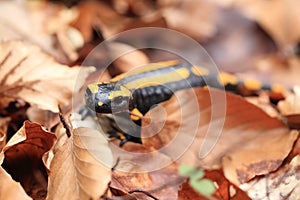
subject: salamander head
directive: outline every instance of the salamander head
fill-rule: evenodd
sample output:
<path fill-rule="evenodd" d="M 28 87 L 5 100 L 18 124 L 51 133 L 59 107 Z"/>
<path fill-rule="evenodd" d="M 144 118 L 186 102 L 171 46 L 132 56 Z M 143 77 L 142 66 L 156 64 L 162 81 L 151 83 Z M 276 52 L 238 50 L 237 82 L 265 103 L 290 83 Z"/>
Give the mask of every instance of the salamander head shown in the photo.
<path fill-rule="evenodd" d="M 89 84 L 86 90 L 85 95 L 86 105 L 92 110 L 93 110 L 98 113 L 112 113 L 128 111 L 130 109 L 132 96 L 130 91 L 125 87 L 120 85 L 116 87 L 116 84 L 106 83 L 92 83 L 94 84 Z"/>

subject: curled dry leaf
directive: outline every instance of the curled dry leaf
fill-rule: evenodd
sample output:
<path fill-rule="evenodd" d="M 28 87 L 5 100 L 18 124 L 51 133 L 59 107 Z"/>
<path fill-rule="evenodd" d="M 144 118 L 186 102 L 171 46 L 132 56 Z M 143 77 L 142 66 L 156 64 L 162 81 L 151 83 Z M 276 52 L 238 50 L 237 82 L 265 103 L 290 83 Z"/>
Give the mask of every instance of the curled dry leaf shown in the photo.
<path fill-rule="evenodd" d="M 277 106 L 280 112 L 286 117 L 289 127 L 297 129 L 300 129 L 300 88 L 299 86 L 295 86 L 293 90 L 294 90 L 294 93 L 287 96 L 285 100 L 280 101 Z"/>
<path fill-rule="evenodd" d="M 3 118 L 0 118 L 0 152 L 1 152 L 3 147 L 5 146 L 7 138 L 7 133 L 8 125 L 11 119 L 9 118 L 11 117 L 7 117 Z"/>
<path fill-rule="evenodd" d="M 154 171 L 147 172 L 145 168 L 143 173 L 136 173 L 137 171 L 141 171 L 141 169 L 136 169 L 141 166 L 131 166 L 131 168 L 128 172 L 114 171 L 112 175 L 111 187 L 115 189 L 119 190 L 126 194 L 132 190 L 141 190 L 146 191 L 155 197 L 162 200 L 177 199 L 177 192 L 181 184 L 184 180 L 184 178 L 180 177 L 177 172 L 179 166 L 175 163 L 167 167 Z M 132 196 L 138 199 L 148 199 L 145 194 L 137 192 L 138 193 L 132 193 Z M 121 165 L 116 167 L 122 167 Z"/>
<path fill-rule="evenodd" d="M 261 200 L 266 199 L 289 199 L 294 200 L 299 199 L 300 189 L 300 173 L 299 169 L 300 165 L 300 156 L 298 155 L 292 159 L 290 163 L 282 167 L 277 171 L 259 179 L 255 179 L 251 181 L 240 186 L 243 190 L 247 191 L 249 196 L 253 199 Z"/>
<path fill-rule="evenodd" d="M 98 131 L 88 128 L 82 127 L 74 130 L 72 135 L 64 145 L 63 145 L 56 151 L 50 167 L 50 171 L 47 199 L 81 199 L 85 200 L 92 199 L 98 199 L 104 193 L 107 188 L 111 178 L 112 156 L 110 149 L 108 148 L 106 139 Z"/>
<path fill-rule="evenodd" d="M 4 148 L 0 156 L 1 160 L 2 166 L 16 181 L 20 182 L 24 189 L 29 194 L 34 198 L 38 198 L 45 197 L 47 189 L 47 170 L 44 165 L 42 158 L 45 153 L 48 152 L 53 145 L 56 139 L 55 135 L 53 133 L 45 131 L 39 124 L 33 123 L 28 122 L 30 121 L 25 121 L 23 127 L 12 137 Z"/>
<path fill-rule="evenodd" d="M 170 101 L 163 104 L 163 108 L 166 115 L 156 114 L 161 112 L 161 107 L 155 108 L 145 117 L 154 116 L 153 121 L 147 128 L 143 130 L 142 136 L 150 136 L 158 130 L 158 135 L 143 139 L 144 145 L 154 147 L 174 159 L 180 158 L 178 162 L 203 166 L 210 168 L 222 165 L 226 178 L 233 183 L 238 185 L 248 181 L 258 175 L 266 174 L 277 169 L 291 150 L 294 143 L 298 135 L 298 131 L 291 131 L 278 119 L 272 118 L 260 109 L 249 103 L 239 96 L 212 89 L 207 90 L 203 89 L 180 91 Z M 162 127 L 160 122 L 165 122 L 164 126 Z"/>
<path fill-rule="evenodd" d="M 41 109 L 49 110 L 53 112 L 58 112 L 58 105 L 64 106 L 69 104 L 72 94 L 77 91 L 84 81 L 88 74 L 94 70 L 94 68 L 80 68 L 79 66 L 71 68 L 67 66 L 59 64 L 50 56 L 42 52 L 41 49 L 33 45 L 27 45 L 19 41 L 9 41 L 0 43 L 0 49 L 1 53 L 0 58 L 0 81 L 1 85 L 0 90 L 0 107 L 5 108 L 10 102 L 18 99 L 22 99 L 31 104 L 36 105 Z"/>
<path fill-rule="evenodd" d="M 280 101 L 278 104 L 278 108 L 283 115 L 289 115 L 296 114 L 300 114 L 300 86 L 295 86 L 293 90 L 294 90 L 294 93 L 287 96 L 285 100 Z"/>
<path fill-rule="evenodd" d="M 13 180 L 9 174 L 1 167 L 0 168 L 0 179 L 2 183 L 1 185 L 0 183 L 0 199 L 13 200 L 17 199 L 20 200 L 30 200 L 31 198 L 26 194 L 21 185 Z"/>

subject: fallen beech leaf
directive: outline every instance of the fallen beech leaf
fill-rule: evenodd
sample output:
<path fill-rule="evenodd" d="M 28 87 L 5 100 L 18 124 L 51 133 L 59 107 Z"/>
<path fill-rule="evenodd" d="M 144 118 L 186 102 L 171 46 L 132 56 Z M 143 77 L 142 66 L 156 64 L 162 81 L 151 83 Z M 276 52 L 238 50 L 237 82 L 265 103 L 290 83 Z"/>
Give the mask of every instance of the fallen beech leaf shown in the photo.
<path fill-rule="evenodd" d="M 106 139 L 98 131 L 88 128 L 82 127 L 74 130 L 72 136 L 68 139 L 66 143 L 57 150 L 51 163 L 47 199 L 98 199 L 104 193 L 107 188 L 111 178 L 112 156 L 110 149 L 108 148 Z M 99 162 L 104 160 L 104 163 Z"/>
<path fill-rule="evenodd" d="M 0 107 L 5 108 L 10 102 L 18 99 L 22 99 L 31 104 L 36 105 L 41 109 L 49 110 L 53 112 L 58 112 L 58 105 L 64 106 L 69 104 L 72 94 L 77 91 L 89 73 L 95 69 L 91 68 L 84 68 L 76 67 L 70 68 L 66 66 L 56 63 L 54 59 L 41 51 L 41 49 L 33 45 L 27 45 L 19 41 L 8 41 L 0 43 L 0 49 L 1 53 L 0 58 L 0 79 L 1 85 L 0 96 L 1 98 L 0 103 Z"/>
<path fill-rule="evenodd" d="M 31 198 L 26 194 L 21 185 L 13 180 L 1 166 L 0 168 L 0 179 L 2 184 L 0 184 L 0 199 L 13 200 L 17 199 L 20 200 L 30 200 Z"/>
<path fill-rule="evenodd" d="M 156 171 L 152 171 L 141 173 L 135 173 L 141 171 L 141 169 L 136 169 L 140 166 L 135 166 L 131 168 L 128 172 L 114 171 L 112 175 L 111 187 L 115 189 L 119 190 L 126 194 L 132 190 L 142 190 L 148 192 L 155 197 L 159 199 L 165 200 L 172 199 L 177 199 L 177 192 L 181 184 L 184 180 L 184 178 L 180 177 L 177 172 L 178 166 L 175 162 L 174 164 L 170 165 L 167 167 L 160 169 Z M 137 192 L 130 195 L 138 199 L 148 199 L 145 194 Z"/>
<path fill-rule="evenodd" d="M 180 156 L 179 162 L 199 166 L 203 166 L 211 168 L 222 164 L 226 178 L 236 185 L 246 182 L 258 175 L 266 174 L 277 169 L 281 164 L 284 159 L 289 153 L 298 135 L 298 131 L 291 131 L 279 120 L 271 117 L 255 106 L 249 103 L 239 96 L 212 89 L 208 90 L 202 89 L 179 91 L 171 100 L 163 104 L 164 111 L 167 113 L 167 118 L 157 113 L 161 113 L 160 106 L 151 110 L 144 120 L 145 124 L 147 117 L 151 119 L 152 114 L 154 120 L 148 127 L 144 129 L 142 135 L 145 137 L 157 132 L 158 127 L 161 127 L 160 123 L 166 119 L 165 124 L 155 137 L 143 138 L 144 145 L 150 147 L 155 148 L 174 159 L 178 159 Z M 182 106 L 180 108 L 176 100 L 176 95 Z M 193 94 L 196 99 L 198 101 L 193 103 Z M 211 106 L 211 98 L 215 104 Z M 197 102 L 198 102 L 200 110 L 197 110 Z M 197 117 L 201 121 L 197 123 Z"/>
<path fill-rule="evenodd" d="M 294 93 L 287 96 L 285 100 L 279 101 L 279 102 L 277 106 L 279 110 L 285 117 L 290 128 L 296 129 L 300 129 L 300 102 L 299 104 L 300 96 L 300 88 L 299 86 L 295 86 L 294 89 Z"/>
<path fill-rule="evenodd" d="M 246 97 L 245 99 L 249 102 L 260 108 L 265 112 L 271 117 L 279 117 L 279 113 L 270 102 L 270 99 L 268 94 L 266 93 L 262 93 L 257 97 Z"/>
<path fill-rule="evenodd" d="M 10 117 L 6 117 L 4 118 L 0 118 L 0 152 L 1 152 L 3 147 L 5 146 L 7 137 L 7 133 L 8 125 L 11 119 Z"/>
<path fill-rule="evenodd" d="M 187 0 L 189 1 L 178 2 L 175 5 L 162 9 L 162 15 L 165 17 L 168 27 L 179 31 L 193 37 L 197 40 L 203 40 L 211 37 L 215 35 L 217 31 L 216 23 L 217 23 L 218 14 L 216 5 L 210 2 L 205 1 L 201 1 Z"/>
<path fill-rule="evenodd" d="M 2 166 L 16 181 L 20 182 L 25 190 L 31 197 L 36 198 L 41 198 L 46 196 L 47 186 L 47 173 L 42 158 L 45 153 L 48 152 L 53 145 L 56 138 L 54 134 L 46 131 L 38 124 L 25 121 L 23 127 L 12 137 L 4 148 L 0 156 L 1 160 Z"/>
<path fill-rule="evenodd" d="M 279 102 L 277 108 L 278 106 L 279 111 L 284 115 L 300 114 L 300 86 L 295 86 L 293 90 L 294 92 L 294 93 L 287 96 L 286 99 Z"/>
<path fill-rule="evenodd" d="M 66 49 L 67 44 L 70 43 L 75 44 L 73 37 L 69 34 L 72 29 L 70 26 L 71 21 L 75 19 L 76 13 L 75 9 L 69 9 L 60 5 L 51 3 L 47 1 L 32 1 L 28 2 L 8 1 L 0 1 L 0 40 L 14 40 L 16 39 L 29 42 L 37 45 L 47 52 L 54 56 L 57 59 L 64 62 L 70 62 L 74 53 L 76 56 L 75 48 L 74 46 L 70 55 L 70 49 Z M 61 35 L 66 35 L 68 41 L 61 44 Z M 57 42 L 59 44 L 61 48 L 58 48 Z M 59 37 L 52 37 L 57 36 Z"/>
<path fill-rule="evenodd" d="M 289 199 L 294 200 L 299 199 L 300 189 L 300 173 L 299 169 L 300 165 L 300 156 L 298 155 L 292 159 L 290 163 L 282 167 L 278 171 L 271 173 L 266 176 L 251 181 L 240 186 L 243 190 L 247 191 L 249 196 L 253 199 L 259 199 L 257 200 L 268 199 Z"/>
<path fill-rule="evenodd" d="M 127 72 L 130 71 L 133 67 L 137 67 L 143 65 L 149 64 L 149 60 L 147 56 L 141 51 L 131 46 L 124 43 L 119 43 L 115 42 L 113 43 L 109 43 L 109 47 L 110 55 L 111 56 L 114 61 L 114 63 L 121 73 Z M 114 59 L 113 58 L 117 58 L 116 60 Z"/>
<path fill-rule="evenodd" d="M 40 109 L 36 106 L 31 106 L 26 110 L 26 114 L 29 120 L 40 124 L 49 130 L 50 130 L 56 125 L 60 122 L 57 113 L 54 113 L 48 110 L 42 110 Z"/>

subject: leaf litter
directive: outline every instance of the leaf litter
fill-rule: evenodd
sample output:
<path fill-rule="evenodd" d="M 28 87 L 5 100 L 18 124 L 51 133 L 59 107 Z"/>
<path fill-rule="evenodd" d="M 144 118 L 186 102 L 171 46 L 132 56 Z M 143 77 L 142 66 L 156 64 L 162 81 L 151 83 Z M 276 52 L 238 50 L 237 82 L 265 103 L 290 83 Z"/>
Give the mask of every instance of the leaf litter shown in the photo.
<path fill-rule="evenodd" d="M 143 117 L 143 144 L 126 144 L 123 149 L 129 152 L 147 153 L 155 152 L 154 156 L 133 156 L 129 153 L 120 154 L 120 158 L 113 157 L 117 154 L 115 142 L 109 142 L 93 119 L 89 117 L 71 128 L 72 135 L 68 138 L 62 125 L 57 126 L 58 120 L 56 114 L 58 105 L 65 107 L 64 117 L 68 120 L 71 96 L 76 92 L 73 82 L 79 70 L 77 66 L 69 67 L 59 63 L 40 49 L 50 51 L 58 60 L 69 64 L 86 53 L 95 45 L 94 40 L 100 41 L 122 31 L 138 27 L 153 26 L 172 28 L 188 35 L 208 47 L 213 55 L 217 55 L 219 64 L 229 70 L 253 74 L 268 83 L 281 83 L 289 87 L 299 84 L 298 76 L 299 60 L 297 53 L 299 34 L 297 30 L 297 1 L 290 0 L 284 5 L 279 2 L 217 1 L 212 2 L 200 1 L 196 6 L 194 1 L 188 1 L 183 3 L 173 0 L 153 2 L 143 1 L 139 3 L 124 0 L 107 2 L 91 1 L 73 5 L 72 9 L 47 2 L 32 4 L 15 4 L 13 0 L 10 9 L 19 11 L 18 21 L 23 23 L 16 23 L 6 17 L 0 16 L 1 39 L 10 37 L 24 40 L 1 42 L 0 48 L 1 112 L 0 147 L 4 147 L 1 153 L 2 167 L 0 173 L 0 180 L 7 183 L 0 188 L 0 194 L 6 194 L 5 199 L 29 199 L 28 195 L 35 199 L 98 199 L 104 196 L 113 199 L 118 196 L 131 199 L 151 199 L 141 190 L 161 199 L 206 199 L 189 185 L 187 179 L 179 175 L 177 170 L 180 164 L 190 164 L 198 168 L 204 168 L 205 177 L 213 181 L 217 189 L 211 198 L 222 199 L 266 199 L 281 196 L 296 200 L 299 193 L 298 167 L 299 151 L 298 129 L 297 92 L 284 96 L 285 100 L 281 101 L 276 107 L 266 100 L 269 94 L 253 100 L 260 104 L 260 108 L 235 95 L 226 94 L 226 104 L 214 104 L 221 111 L 214 113 L 210 96 L 222 97 L 220 91 L 200 89 L 179 92 L 171 100 L 156 107 Z M 110 66 L 110 70 L 105 71 L 105 77 L 129 70 L 136 66 L 156 60 L 163 60 L 169 56 L 147 50 L 125 55 Z M 10 134 L 12 123 L 17 129 L 16 116 L 22 122 L 21 114 L 12 115 L 8 111 L 12 104 L 21 113 L 21 108 L 27 110 L 25 117 L 40 123 L 53 132 L 43 130 L 39 124 L 27 122 L 16 134 Z M 106 55 L 111 56 L 125 48 L 135 48 L 121 42 L 113 45 Z M 238 21 L 231 21 L 229 15 L 237 11 L 239 17 L 244 16 L 249 26 L 240 28 Z M 42 36 L 35 27 L 34 32 L 35 39 L 28 34 L 28 27 L 21 25 L 31 23 L 32 18 L 36 26 L 46 34 Z M 217 143 L 206 156 L 199 160 L 199 153 L 204 145 L 211 146 L 217 139 Z M 32 132 L 37 136 L 32 143 L 26 136 L 26 124 L 30 127 L 39 127 Z M 227 41 L 224 29 L 229 23 L 233 24 L 234 37 Z M 200 105 L 199 120 L 190 128 L 185 122 L 195 120 L 195 104 Z M 224 126 L 219 137 L 217 132 L 206 135 L 210 125 L 216 131 L 224 121 Z M 28 159 L 32 160 L 31 167 L 26 165 L 20 174 L 20 162 L 27 163 Z M 85 67 L 82 84 L 93 69 Z M 157 166 L 163 162 L 166 166 L 150 172 L 147 168 Z M 178 156 L 177 150 L 188 146 L 183 155 Z M 94 58 L 97 65 L 103 63 L 100 56 Z M 196 93 L 196 103 L 187 97 Z M 112 171 L 111 168 L 119 158 L 120 161 Z M 69 37 L 70 28 L 75 31 L 74 35 Z M 288 120 L 287 125 L 282 122 L 282 116 Z M 225 55 L 221 48 L 231 50 Z M 3 29 L 3 21 L 7 25 L 7 29 Z M 172 145 L 178 139 L 183 142 Z M 257 22 L 262 30 L 255 28 Z M 268 116 L 263 110 L 273 114 Z M 183 102 L 180 108 L 177 101 Z M 268 36 L 260 37 L 262 32 Z M 287 18 L 292 23 L 285 23 Z M 183 114 L 177 111 L 184 109 Z M 193 142 L 184 143 L 187 139 Z M 81 51 L 76 50 L 82 45 Z M 166 145 L 172 147 L 163 149 Z M 102 160 L 106 160 L 103 166 Z"/>

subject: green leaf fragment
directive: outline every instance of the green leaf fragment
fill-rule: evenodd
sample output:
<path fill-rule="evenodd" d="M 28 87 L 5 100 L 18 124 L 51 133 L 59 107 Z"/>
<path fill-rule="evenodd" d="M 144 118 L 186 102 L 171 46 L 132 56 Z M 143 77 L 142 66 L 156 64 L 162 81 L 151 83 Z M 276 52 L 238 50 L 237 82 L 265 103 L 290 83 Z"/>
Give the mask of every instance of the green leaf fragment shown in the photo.
<path fill-rule="evenodd" d="M 178 169 L 180 175 L 185 177 L 189 177 L 194 174 L 197 170 L 197 167 L 189 165 L 180 165 Z"/>
<path fill-rule="evenodd" d="M 207 179 L 203 178 L 205 179 L 202 179 L 198 181 L 195 179 L 191 179 L 189 183 L 190 183 L 190 184 L 193 189 L 201 194 L 206 196 L 211 195 L 215 192 L 216 189 L 214 184 L 211 180 Z"/>
<path fill-rule="evenodd" d="M 199 170 L 197 171 L 192 174 L 191 175 L 189 178 L 195 180 L 196 180 L 200 179 L 204 177 L 204 171 L 203 170 Z"/>

